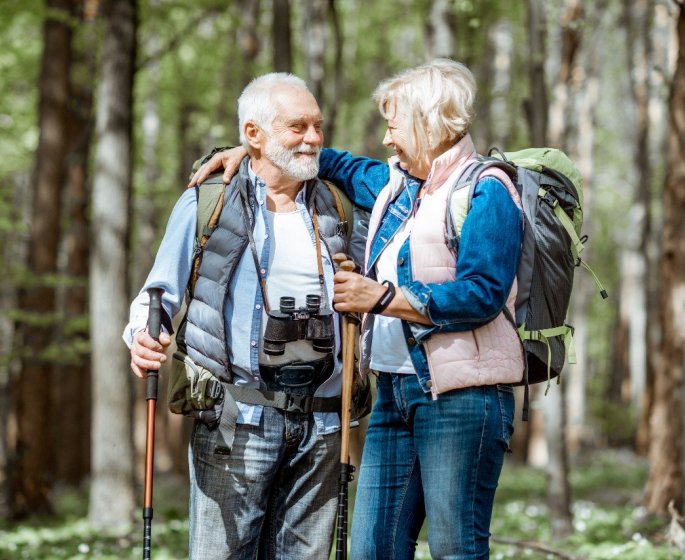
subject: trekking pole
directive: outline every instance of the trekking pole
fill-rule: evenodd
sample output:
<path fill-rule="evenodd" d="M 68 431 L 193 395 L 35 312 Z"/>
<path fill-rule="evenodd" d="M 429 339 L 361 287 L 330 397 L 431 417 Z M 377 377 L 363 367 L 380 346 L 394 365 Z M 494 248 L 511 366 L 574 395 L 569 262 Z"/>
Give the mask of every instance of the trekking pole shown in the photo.
<path fill-rule="evenodd" d="M 152 500 L 153 488 L 154 447 L 155 429 L 155 418 L 158 381 L 159 372 L 148 370 L 146 395 L 147 407 L 146 434 L 145 469 L 144 496 L 144 506 L 143 513 L 144 527 L 143 560 L 151 560 L 151 530 L 153 514 Z M 149 307 L 148 332 L 154 340 L 159 341 L 161 326 L 161 298 L 164 290 L 158 288 L 151 288 L 147 290 L 150 300 Z"/>
<path fill-rule="evenodd" d="M 353 479 L 352 474 L 354 467 L 350 465 L 349 452 L 349 445 L 351 410 L 351 400 L 354 370 L 354 348 L 356 332 L 356 319 L 351 313 L 344 313 L 342 320 L 343 328 L 342 337 L 343 361 L 341 427 L 341 439 L 340 470 L 337 519 L 336 560 L 347 560 L 348 512 L 348 483 Z M 333 258 L 341 270 L 354 271 L 356 265 L 343 254 L 336 254 Z"/>

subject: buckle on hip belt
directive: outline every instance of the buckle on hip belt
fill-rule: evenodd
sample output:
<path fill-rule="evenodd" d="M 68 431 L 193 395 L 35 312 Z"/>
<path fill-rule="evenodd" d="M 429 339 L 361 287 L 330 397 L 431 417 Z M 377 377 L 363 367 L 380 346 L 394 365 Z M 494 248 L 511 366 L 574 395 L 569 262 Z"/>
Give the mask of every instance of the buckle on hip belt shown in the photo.
<path fill-rule="evenodd" d="M 311 395 L 296 395 L 288 393 L 285 393 L 286 396 L 283 410 L 287 412 L 292 412 L 307 413 L 312 412 L 313 408 L 312 406 L 314 397 Z"/>
<path fill-rule="evenodd" d="M 312 365 L 304 364 L 290 365 L 283 366 L 274 374 L 274 382 L 283 387 L 292 387 L 296 388 L 309 386 L 315 381 L 317 372 Z"/>

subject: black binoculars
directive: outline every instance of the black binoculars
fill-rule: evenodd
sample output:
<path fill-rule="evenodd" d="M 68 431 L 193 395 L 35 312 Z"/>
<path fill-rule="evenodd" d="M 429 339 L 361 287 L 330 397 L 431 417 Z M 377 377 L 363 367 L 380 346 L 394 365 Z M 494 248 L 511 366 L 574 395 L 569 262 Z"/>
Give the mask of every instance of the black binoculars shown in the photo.
<path fill-rule="evenodd" d="M 265 354 L 278 356 L 284 353 L 286 343 L 303 339 L 312 341 L 314 350 L 323 353 L 333 352 L 334 346 L 334 337 L 333 312 L 329 309 L 321 310 L 321 296 L 312 294 L 306 296 L 306 306 L 295 309 L 295 298 L 287 296 L 280 298 L 280 307 L 278 311 L 271 311 L 268 315 L 263 341 L 263 349 Z"/>

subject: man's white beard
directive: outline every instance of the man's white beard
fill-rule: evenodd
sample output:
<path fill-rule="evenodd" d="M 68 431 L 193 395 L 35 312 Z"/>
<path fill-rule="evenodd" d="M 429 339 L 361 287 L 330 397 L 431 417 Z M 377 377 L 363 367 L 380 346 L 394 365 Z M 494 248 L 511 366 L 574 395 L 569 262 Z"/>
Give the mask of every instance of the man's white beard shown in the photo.
<path fill-rule="evenodd" d="M 294 179 L 302 181 L 312 179 L 318 175 L 320 149 L 302 143 L 294 148 L 288 149 L 272 138 L 267 141 L 264 151 L 266 158 L 286 175 Z M 297 155 L 302 153 L 311 154 L 311 156 L 304 157 Z"/>

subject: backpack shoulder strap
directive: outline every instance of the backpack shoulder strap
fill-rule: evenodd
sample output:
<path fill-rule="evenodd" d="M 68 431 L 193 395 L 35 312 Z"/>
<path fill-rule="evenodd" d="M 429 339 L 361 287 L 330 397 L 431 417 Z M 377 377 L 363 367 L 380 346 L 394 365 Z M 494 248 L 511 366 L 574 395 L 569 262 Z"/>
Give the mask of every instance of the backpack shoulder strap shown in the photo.
<path fill-rule="evenodd" d="M 225 186 L 219 177 L 219 181 L 213 180 L 210 178 L 200 186 L 196 186 L 197 212 L 196 234 L 195 249 L 193 255 L 193 262 L 189 284 L 189 289 L 192 294 L 198 277 L 199 269 L 202 258 L 202 253 L 209 238 L 217 226 L 223 207 Z"/>
<path fill-rule="evenodd" d="M 515 168 L 509 162 L 493 157 L 478 156 L 464 171 L 450 189 L 447 200 L 445 221 L 446 227 L 445 237 L 447 246 L 455 253 L 457 252 L 462 227 L 467 214 L 470 209 L 475 187 L 484 171 L 492 167 L 497 167 L 511 174 L 515 172 Z M 453 196 L 459 191 L 464 191 L 456 212 L 453 212 L 452 203 Z"/>
<path fill-rule="evenodd" d="M 335 202 L 336 208 L 348 246 L 349 244 L 352 233 L 352 222 L 353 206 L 345 192 L 332 182 L 323 180 L 323 182 L 333 197 Z"/>
<path fill-rule="evenodd" d="M 214 147 L 211 152 L 197 159 L 193 164 L 190 171 L 189 175 L 189 179 L 191 179 L 195 173 L 202 165 L 210 160 L 212 156 L 219 152 L 231 149 L 236 146 L 224 146 L 220 147 Z"/>
<path fill-rule="evenodd" d="M 486 166 L 480 157 L 467 166 L 455 183 L 450 186 L 450 191 L 447 196 L 446 213 L 445 219 L 446 229 L 446 244 L 453 252 L 457 253 L 461 229 L 466 216 L 470 208 L 473 195 L 473 191 L 478 178 Z M 452 202 L 456 192 L 460 192 L 459 207 L 456 212 L 453 211 Z"/>

